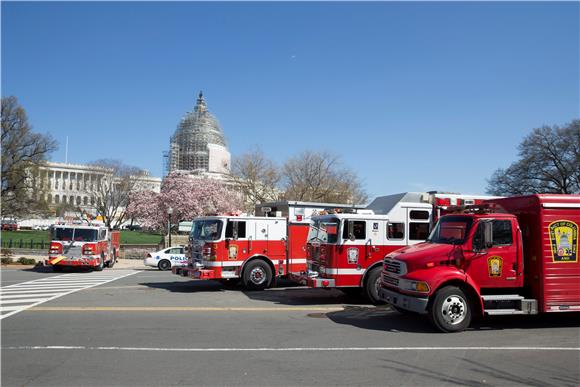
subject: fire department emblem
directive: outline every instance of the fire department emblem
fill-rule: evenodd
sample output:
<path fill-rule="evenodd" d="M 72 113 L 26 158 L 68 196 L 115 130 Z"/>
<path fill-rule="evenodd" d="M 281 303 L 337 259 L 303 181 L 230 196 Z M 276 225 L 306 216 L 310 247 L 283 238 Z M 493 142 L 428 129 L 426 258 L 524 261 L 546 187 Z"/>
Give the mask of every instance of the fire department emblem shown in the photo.
<path fill-rule="evenodd" d="M 498 256 L 491 256 L 487 258 L 488 268 L 488 272 L 490 277 L 501 277 L 502 273 L 503 260 L 502 257 Z"/>
<path fill-rule="evenodd" d="M 560 263 L 573 263 L 578 262 L 578 225 L 572 221 L 564 220 L 560 220 L 551 223 L 549 226 L 549 235 L 553 260 L 553 262 Z"/>
<path fill-rule="evenodd" d="M 349 264 L 357 264 L 358 262 L 359 252 L 358 248 L 349 248 L 347 251 L 347 259 Z"/>
<path fill-rule="evenodd" d="M 228 249 L 228 259 L 232 260 L 236 260 L 237 259 L 238 251 L 238 246 L 236 245 L 230 245 Z"/>

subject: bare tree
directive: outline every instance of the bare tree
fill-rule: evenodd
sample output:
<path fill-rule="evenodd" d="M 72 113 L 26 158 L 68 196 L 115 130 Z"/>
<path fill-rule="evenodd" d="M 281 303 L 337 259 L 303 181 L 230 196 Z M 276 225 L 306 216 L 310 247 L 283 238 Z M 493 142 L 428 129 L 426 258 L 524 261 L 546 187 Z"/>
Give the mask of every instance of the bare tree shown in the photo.
<path fill-rule="evenodd" d="M 554 127 L 544 126 L 533 130 L 522 142 L 519 146 L 519 159 L 507 168 L 496 170 L 488 182 L 487 192 L 496 195 L 518 195 L 540 193 L 560 193 L 565 194 L 580 193 L 580 120 L 575 120 L 563 127 L 553 126 Z"/>
<path fill-rule="evenodd" d="M 45 212 L 48 208 L 42 199 L 42 184 L 37 180 L 39 167 L 45 163 L 47 156 L 57 148 L 57 143 L 51 136 L 32 132 L 32 127 L 28 121 L 27 115 L 23 107 L 19 105 L 15 96 L 1 98 L 1 146 L 2 150 L 1 173 L 1 187 L 2 209 L 3 216 L 17 216 Z"/>
<path fill-rule="evenodd" d="M 284 196 L 288 200 L 293 200 L 360 204 L 367 200 L 367 196 L 357 175 L 351 170 L 343 166 L 339 156 L 326 152 L 305 151 L 296 157 L 290 159 L 283 165 L 283 178 L 285 190 Z"/>
<path fill-rule="evenodd" d="M 106 226 L 110 228 L 118 228 L 127 218 L 127 208 L 131 193 L 140 190 L 143 179 L 147 174 L 145 171 L 136 167 L 126 165 L 117 160 L 99 160 L 90 164 L 100 168 L 101 173 L 93 193 L 95 199 L 94 204 L 94 208 L 97 214 L 101 216 Z M 83 213 L 79 206 L 78 211 Z"/>
<path fill-rule="evenodd" d="M 250 151 L 234 159 L 232 167 L 232 173 L 230 180 L 242 193 L 245 199 L 245 210 L 249 212 L 253 211 L 257 203 L 274 200 L 278 199 L 280 192 L 278 188 L 278 184 L 280 180 L 280 174 L 279 169 L 273 161 L 265 156 L 260 148 L 256 147 Z"/>

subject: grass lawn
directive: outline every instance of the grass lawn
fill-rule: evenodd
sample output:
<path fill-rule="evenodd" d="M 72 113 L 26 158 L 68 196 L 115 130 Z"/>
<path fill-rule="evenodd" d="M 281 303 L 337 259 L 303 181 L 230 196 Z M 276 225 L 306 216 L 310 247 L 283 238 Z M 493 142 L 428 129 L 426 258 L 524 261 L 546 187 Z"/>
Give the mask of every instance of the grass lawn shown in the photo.
<path fill-rule="evenodd" d="M 50 240 L 49 231 L 25 230 L 19 231 L 1 231 L 2 246 L 6 246 L 11 238 L 14 244 L 18 243 L 22 239 L 24 244 L 30 244 L 31 239 L 35 244 L 43 241 L 47 244 Z M 162 236 L 159 234 L 135 231 L 121 231 L 121 244 L 158 244 L 161 240 Z"/>

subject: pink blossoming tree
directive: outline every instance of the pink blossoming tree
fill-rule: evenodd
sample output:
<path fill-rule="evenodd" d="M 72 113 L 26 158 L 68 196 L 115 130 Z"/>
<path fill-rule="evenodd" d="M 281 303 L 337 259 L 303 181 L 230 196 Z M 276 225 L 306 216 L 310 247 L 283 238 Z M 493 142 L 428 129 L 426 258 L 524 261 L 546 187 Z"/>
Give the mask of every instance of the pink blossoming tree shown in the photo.
<path fill-rule="evenodd" d="M 166 230 L 168 217 L 168 208 L 172 208 L 171 224 L 176 224 L 182 221 L 190 221 L 199 216 L 238 212 L 243 205 L 239 194 L 218 181 L 205 178 L 197 178 L 181 173 L 172 173 L 163 180 L 160 193 L 149 191 L 136 192 L 131 198 L 127 211 L 129 216 L 138 220 L 143 227 Z"/>

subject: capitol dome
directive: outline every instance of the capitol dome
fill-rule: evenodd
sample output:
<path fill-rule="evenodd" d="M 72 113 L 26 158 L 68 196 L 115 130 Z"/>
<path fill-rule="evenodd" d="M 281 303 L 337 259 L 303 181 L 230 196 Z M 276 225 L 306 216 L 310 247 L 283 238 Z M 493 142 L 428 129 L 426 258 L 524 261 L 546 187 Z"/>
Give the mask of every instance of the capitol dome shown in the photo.
<path fill-rule="evenodd" d="M 208 110 L 202 93 L 200 91 L 194 110 L 183 117 L 170 141 L 169 162 L 169 172 L 178 171 L 185 171 L 197 173 L 226 174 L 230 173 L 230 160 L 231 156 L 227 148 L 227 144 L 222 130 L 217 120 Z"/>

